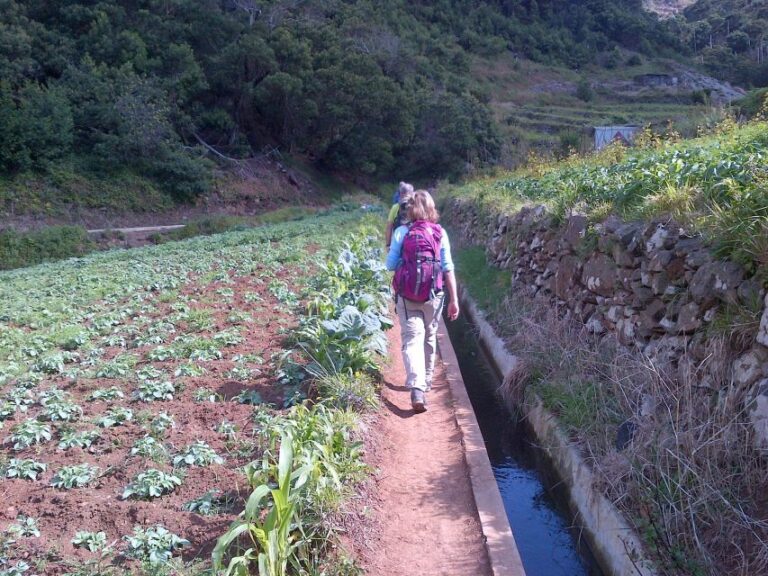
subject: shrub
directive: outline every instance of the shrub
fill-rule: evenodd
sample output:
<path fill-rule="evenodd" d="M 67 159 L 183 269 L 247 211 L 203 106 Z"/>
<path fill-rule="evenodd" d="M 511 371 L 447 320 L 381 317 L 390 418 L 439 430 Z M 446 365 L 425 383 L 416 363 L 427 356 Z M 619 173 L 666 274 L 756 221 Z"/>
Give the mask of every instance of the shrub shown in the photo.
<path fill-rule="evenodd" d="M 88 237 L 86 230 L 79 226 L 54 226 L 38 231 L 23 233 L 9 229 L 0 231 L 0 270 L 6 270 L 34 265 L 44 262 L 58 260 L 82 255 L 92 250 L 94 246 Z"/>
<path fill-rule="evenodd" d="M 587 78 L 582 78 L 577 85 L 576 92 L 576 97 L 581 100 L 585 102 L 589 102 L 593 100 L 594 96 L 594 92 L 590 82 Z"/>

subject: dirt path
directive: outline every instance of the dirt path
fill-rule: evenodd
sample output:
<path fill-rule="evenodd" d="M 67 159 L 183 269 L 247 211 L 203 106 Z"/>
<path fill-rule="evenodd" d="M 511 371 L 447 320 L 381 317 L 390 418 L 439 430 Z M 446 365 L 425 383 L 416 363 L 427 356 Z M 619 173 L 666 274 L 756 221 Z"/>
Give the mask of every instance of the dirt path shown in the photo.
<path fill-rule="evenodd" d="M 367 563 L 367 576 L 486 576 L 491 574 L 490 567 L 472 494 L 459 431 L 454 415 L 451 394 L 441 365 L 437 371 L 433 388 L 429 395 L 429 411 L 416 416 L 410 406 L 410 396 L 404 386 L 405 374 L 400 353 L 400 335 L 398 325 L 390 332 L 391 364 L 384 372 L 385 380 L 382 414 L 378 427 L 382 436 L 379 458 L 380 473 L 377 483 L 379 501 L 376 510 L 375 531 L 379 536 L 376 542 L 371 543 L 371 553 Z"/>

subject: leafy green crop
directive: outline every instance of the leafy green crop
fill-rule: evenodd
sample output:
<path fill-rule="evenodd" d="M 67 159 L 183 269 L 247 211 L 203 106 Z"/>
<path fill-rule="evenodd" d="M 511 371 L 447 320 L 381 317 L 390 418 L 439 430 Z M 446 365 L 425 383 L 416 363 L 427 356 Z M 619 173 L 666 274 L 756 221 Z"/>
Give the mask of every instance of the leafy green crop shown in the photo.
<path fill-rule="evenodd" d="M 133 446 L 131 449 L 130 454 L 155 459 L 162 459 L 167 455 L 167 451 L 165 447 L 152 436 L 146 436 L 135 441 Z"/>
<path fill-rule="evenodd" d="M 146 471 L 138 474 L 134 479 L 123 491 L 122 498 L 127 499 L 133 497 L 141 499 L 149 499 L 161 497 L 163 495 L 171 492 L 182 483 L 182 479 L 175 475 L 170 474 L 154 469 L 150 469 Z"/>
<path fill-rule="evenodd" d="M 100 438 L 101 434 L 98 430 L 79 431 L 81 432 L 70 430 L 62 433 L 58 446 L 59 450 L 68 450 L 72 448 L 89 448 L 96 440 Z"/>
<path fill-rule="evenodd" d="M 72 539 L 71 542 L 74 547 L 79 548 L 85 548 L 92 552 L 96 552 L 105 548 L 107 544 L 107 536 L 105 532 L 98 532 L 78 531 Z"/>
<path fill-rule="evenodd" d="M 111 409 L 103 416 L 95 420 L 95 422 L 98 426 L 106 428 L 120 425 L 130 421 L 133 419 L 133 411 L 127 408 L 121 407 L 116 407 Z"/>
<path fill-rule="evenodd" d="M 33 419 L 28 419 L 13 427 L 10 439 L 14 444 L 13 449 L 19 451 L 36 444 L 40 444 L 51 440 L 51 429 L 48 425 Z"/>
<path fill-rule="evenodd" d="M 46 470 L 47 466 L 46 464 L 29 459 L 18 459 L 12 458 L 6 466 L 5 469 L 5 474 L 7 478 L 14 478 L 36 480 L 38 475 Z"/>
<path fill-rule="evenodd" d="M 197 441 L 190 445 L 180 454 L 174 457 L 173 462 L 174 466 L 208 466 L 212 464 L 224 464 L 224 459 L 216 454 L 216 452 L 206 443 L 202 441 Z"/>
<path fill-rule="evenodd" d="M 173 416 L 165 412 L 160 412 L 152 421 L 149 427 L 153 436 L 163 436 L 167 431 L 175 426 L 175 422 Z"/>
<path fill-rule="evenodd" d="M 124 398 L 124 393 L 118 388 L 113 386 L 109 388 L 97 390 L 93 392 L 88 396 L 87 401 L 103 401 L 108 402 L 110 401 Z"/>
<path fill-rule="evenodd" d="M 175 392 L 175 388 L 173 383 L 169 381 L 151 381 L 145 380 L 140 383 L 133 395 L 134 399 L 140 400 L 146 402 L 168 400 L 172 400 Z"/>
<path fill-rule="evenodd" d="M 138 526 L 134 528 L 132 536 L 124 536 L 128 546 L 127 552 L 128 556 L 147 562 L 153 566 L 163 565 L 168 562 L 176 550 L 190 545 L 189 541 L 172 533 L 162 526 L 158 525 L 144 529 Z"/>
<path fill-rule="evenodd" d="M 35 518 L 26 516 L 22 514 L 17 517 L 17 523 L 9 526 L 7 530 L 9 533 L 16 537 L 40 537 L 41 534 L 37 524 L 37 520 Z"/>
<path fill-rule="evenodd" d="M 85 462 L 84 464 L 63 467 L 55 474 L 50 484 L 56 488 L 70 489 L 83 487 L 89 484 L 98 474 L 98 468 Z"/>
<path fill-rule="evenodd" d="M 219 514 L 229 509 L 232 503 L 231 500 L 222 494 L 221 490 L 215 489 L 207 492 L 198 498 L 188 502 L 181 506 L 183 510 L 200 514 L 205 516 Z"/>

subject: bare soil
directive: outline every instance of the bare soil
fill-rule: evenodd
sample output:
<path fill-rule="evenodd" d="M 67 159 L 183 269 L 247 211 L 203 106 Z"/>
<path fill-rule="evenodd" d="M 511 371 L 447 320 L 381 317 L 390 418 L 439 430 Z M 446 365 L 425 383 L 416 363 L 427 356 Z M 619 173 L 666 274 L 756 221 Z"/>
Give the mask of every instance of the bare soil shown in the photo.
<path fill-rule="evenodd" d="M 19 538 L 11 555 L 33 565 L 35 574 L 55 576 L 72 569 L 72 562 L 95 556 L 72 546 L 71 540 L 77 531 L 105 531 L 109 542 L 116 541 L 122 549 L 121 536 L 130 535 L 135 525 L 148 527 L 160 524 L 192 543 L 183 555 L 186 560 L 209 557 L 216 540 L 236 517 L 251 490 L 238 469 L 258 456 L 260 448 L 254 436 L 253 407 L 232 400 L 243 390 L 257 390 L 266 403 L 282 404 L 284 392 L 265 365 L 247 365 L 265 372 L 245 382 L 229 378 L 227 374 L 236 364 L 230 359 L 237 354 L 257 354 L 268 361 L 271 354 L 281 352 L 285 333 L 295 325 L 295 318 L 286 313 L 261 279 L 251 276 L 232 278 L 232 283 L 215 282 L 203 287 L 191 284 L 182 291 L 199 302 L 192 306 L 214 309 L 214 326 L 198 335 L 208 337 L 232 325 L 225 322 L 231 308 L 248 311 L 256 321 L 243 325 L 244 342 L 224 349 L 225 359 L 196 363 L 206 368 L 204 376 L 172 378 L 178 391 L 173 400 L 149 402 L 130 401 L 137 382 L 119 379 L 83 379 L 73 382 L 56 375 L 48 378 L 38 385 L 36 392 L 55 387 L 65 390 L 84 411 L 82 418 L 70 425 L 78 430 L 97 429 L 90 421 L 118 404 L 133 409 L 134 420 L 118 427 L 100 429 L 102 437 L 88 449 L 57 450 L 56 423 L 52 441 L 15 452 L 6 432 L 16 424 L 39 413 L 37 405 L 5 422 L 0 456 L 4 458 L 29 458 L 49 465 L 37 481 L 3 479 L 0 495 L 0 530 L 8 527 L 21 514 L 38 519 L 40 538 Z M 175 426 L 162 441 L 171 456 L 198 440 L 206 442 L 225 460 L 224 464 L 186 468 L 182 485 L 169 494 L 149 501 L 120 498 L 125 487 L 141 472 L 151 468 L 172 472 L 168 459 L 161 462 L 129 454 L 133 443 L 147 434 L 144 426 L 160 411 L 174 415 Z M 67 490 L 53 488 L 49 483 L 62 466 L 86 463 L 98 466 L 101 475 L 87 487 Z M 217 488 L 230 499 L 230 511 L 210 517 L 182 510 L 183 504 Z M 172 376 L 177 366 L 187 361 L 145 362 L 142 356 L 150 347 L 127 349 L 115 347 L 106 349 L 104 359 L 109 360 L 119 354 L 135 354 L 142 358 L 136 368 L 149 365 Z M 92 390 L 114 386 L 120 389 L 126 397 L 109 403 L 86 401 Z M 224 419 L 238 426 L 237 442 L 230 442 L 215 430 Z M 205 387 L 221 397 L 216 403 L 194 400 L 195 390 Z M 172 313 L 170 304 L 158 302 L 154 318 L 165 319 Z M 235 300 L 229 304 L 215 292 L 224 287 L 234 290 Z M 248 303 L 243 298 L 245 293 L 258 294 L 263 300 Z M 284 279 L 284 270 L 277 275 Z"/>
<path fill-rule="evenodd" d="M 428 412 L 416 415 L 410 405 L 409 391 L 404 387 L 405 375 L 400 352 L 401 343 L 398 325 L 389 334 L 391 349 L 389 366 L 384 370 L 383 409 L 375 429 L 380 437 L 378 444 L 378 473 L 376 479 L 376 499 L 372 534 L 363 553 L 368 576 L 483 576 L 491 573 L 464 455 L 461 434 L 455 419 L 451 394 L 442 367 L 439 363 L 433 387 L 428 396 Z"/>

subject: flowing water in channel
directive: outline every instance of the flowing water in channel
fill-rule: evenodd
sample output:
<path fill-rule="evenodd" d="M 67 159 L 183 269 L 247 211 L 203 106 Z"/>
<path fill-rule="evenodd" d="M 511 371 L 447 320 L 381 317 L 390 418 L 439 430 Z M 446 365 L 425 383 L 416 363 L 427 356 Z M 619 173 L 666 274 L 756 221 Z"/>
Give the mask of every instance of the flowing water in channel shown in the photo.
<path fill-rule="evenodd" d="M 463 377 L 484 438 L 486 447 L 527 576 L 604 576 L 580 536 L 567 506 L 564 491 L 542 453 L 534 447 L 523 424 L 510 414 L 494 393 L 500 381 L 474 335 L 473 327 L 466 320 L 460 319 L 455 322 L 447 322 L 448 331 L 458 359 Z"/>

